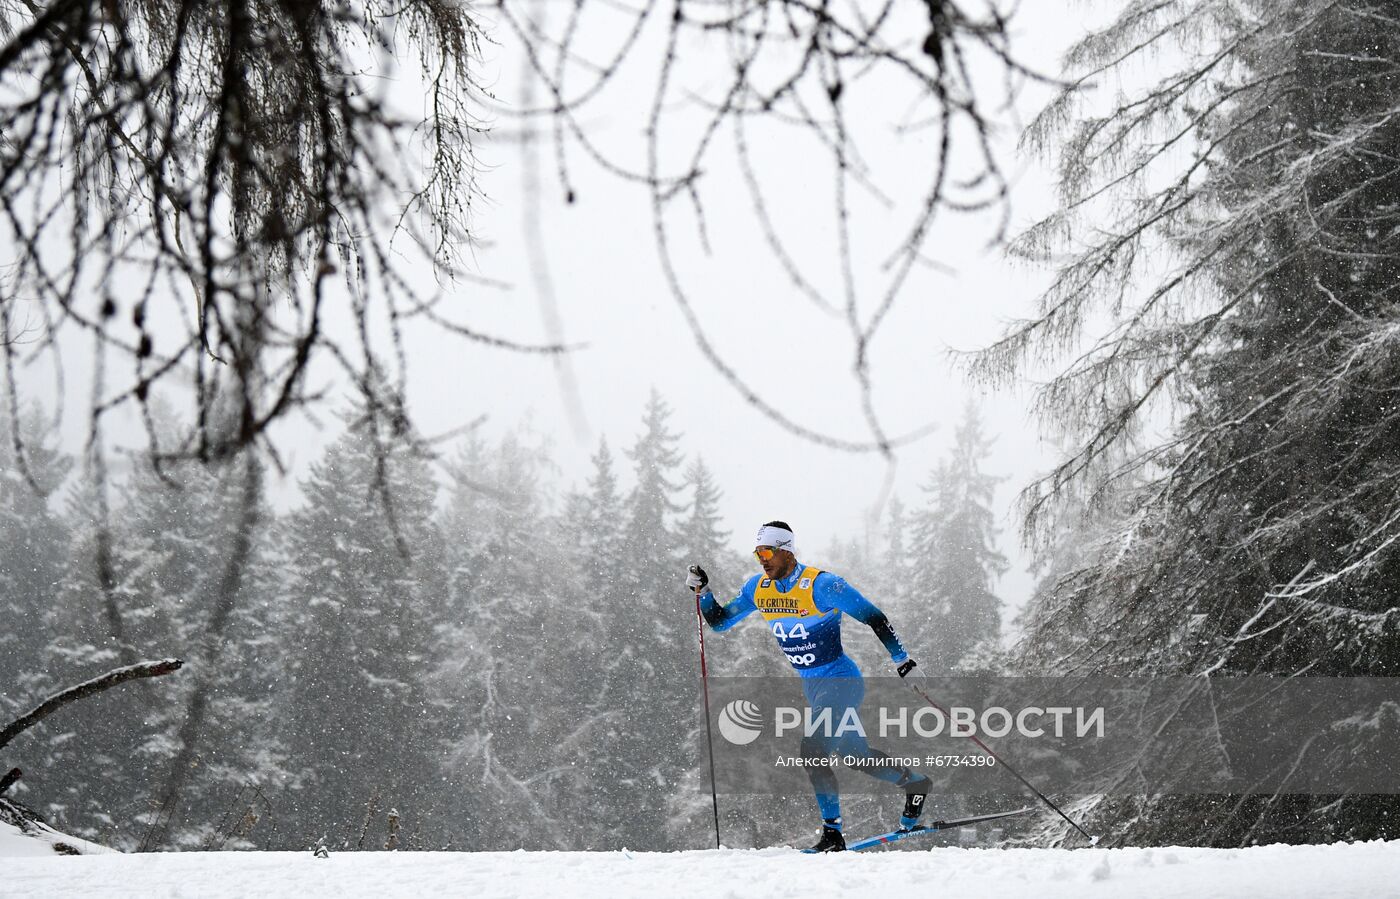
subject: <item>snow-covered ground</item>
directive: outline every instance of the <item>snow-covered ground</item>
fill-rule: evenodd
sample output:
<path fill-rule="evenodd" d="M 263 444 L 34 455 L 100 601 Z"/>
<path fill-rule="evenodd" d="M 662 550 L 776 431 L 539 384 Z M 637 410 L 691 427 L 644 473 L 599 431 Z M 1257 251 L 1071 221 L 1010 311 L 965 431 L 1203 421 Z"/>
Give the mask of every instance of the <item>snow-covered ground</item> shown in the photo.
<path fill-rule="evenodd" d="M 57 854 L 104 854 L 113 853 L 110 849 L 52 829 L 45 824 L 35 821 L 25 823 L 26 832 L 0 817 L 0 897 L 7 896 L 7 882 L 2 873 L 9 870 L 11 858 L 24 857 L 52 858 Z M 0 807 L 0 816 L 5 812 Z"/>
<path fill-rule="evenodd" d="M 201 897 L 291 896 L 297 899 L 409 896 L 443 899 L 451 897 L 628 896 L 744 897 L 907 896 L 980 899 L 1130 899 L 1134 897 L 1300 897 L 1380 897 L 1400 895 L 1400 842 L 1299 847 L 1271 846 L 1241 850 L 1171 849 L 1015 850 L 940 848 L 917 852 L 878 852 L 810 857 L 788 849 L 695 851 L 663 854 L 618 852 L 336 853 L 324 860 L 307 853 L 202 853 L 0 858 L 0 897 Z M 0 856 L 13 846 L 0 842 Z"/>

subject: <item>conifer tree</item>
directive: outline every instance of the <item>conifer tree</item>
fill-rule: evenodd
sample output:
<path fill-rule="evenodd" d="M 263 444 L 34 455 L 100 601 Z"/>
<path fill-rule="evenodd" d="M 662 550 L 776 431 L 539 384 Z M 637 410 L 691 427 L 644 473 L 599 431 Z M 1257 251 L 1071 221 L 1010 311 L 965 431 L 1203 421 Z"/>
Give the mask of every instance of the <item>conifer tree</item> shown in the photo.
<path fill-rule="evenodd" d="M 1045 543 L 1063 532 L 1056 519 L 1116 508 L 1112 538 L 1071 566 L 1028 612 L 1024 661 L 1039 671 L 1141 675 L 1389 676 L 1400 671 L 1397 607 L 1400 444 L 1395 287 L 1400 266 L 1395 148 L 1400 140 L 1400 38 L 1392 2 L 1372 0 L 1195 1 L 1132 7 L 1069 52 L 1071 87 L 1035 121 L 1029 140 L 1061 157 L 1061 201 L 1052 215 L 1028 231 L 1017 247 L 1058 269 L 1035 315 L 981 357 L 982 374 L 1007 376 L 1063 347 L 1076 350 L 1039 396 L 1047 420 L 1071 447 L 1060 464 L 1025 495 L 1031 533 Z M 1100 829 L 1125 840 L 1239 845 L 1256 842 L 1394 838 L 1399 818 L 1393 796 L 1172 796 L 1172 784 L 1158 779 L 1160 795 L 1103 807 Z M 1278 771 L 1344 766 L 1349 758 L 1390 750 L 1383 730 L 1344 721 L 1314 723 L 1333 732 L 1333 756 L 1320 746 L 1277 759 Z M 1086 108 L 1079 85 L 1132 71 L 1134 86 L 1109 103 Z M 1076 348 L 1103 310 L 1113 315 L 1114 328 L 1082 353 Z M 1145 61 L 1157 74 L 1138 80 Z"/>
<path fill-rule="evenodd" d="M 682 559 L 688 564 L 705 564 L 717 597 L 726 598 L 725 591 L 736 591 L 740 586 L 729 543 L 729 534 L 720 524 L 720 506 L 722 494 L 709 469 L 698 455 L 685 472 L 685 484 L 690 496 L 688 508 L 679 528 L 679 543 Z"/>
<path fill-rule="evenodd" d="M 169 697 L 147 721 L 167 721 L 154 757 L 166 766 L 155 784 L 155 823 L 141 839 L 145 848 L 203 848 L 222 838 L 217 828 L 230 807 L 253 787 L 279 785 L 285 775 L 285 749 L 274 729 L 272 711 L 278 680 L 268 648 L 274 641 L 267 589 L 273 582 L 266 557 L 268 538 L 262 527 L 273 518 L 263 496 L 263 463 L 251 449 L 238 456 L 207 465 L 184 459 L 157 473 L 139 469 L 132 478 L 122 530 L 152 537 L 166 551 L 160 567 L 138 573 L 130 581 L 140 598 L 132 611 L 152 611 L 165 622 L 163 635 L 152 635 L 150 655 L 178 655 L 186 661 L 187 676 L 166 687 Z M 173 649 L 160 654 L 160 640 Z"/>
<path fill-rule="evenodd" d="M 883 542 L 877 553 L 879 562 L 870 590 L 881 598 L 876 604 L 887 609 L 896 621 L 901 620 L 913 590 L 908 578 L 911 567 L 909 531 L 910 521 L 908 512 L 902 500 L 896 496 L 891 498 L 888 508 Z"/>
<path fill-rule="evenodd" d="M 162 726 L 152 729 L 141 723 L 169 699 L 145 683 L 136 683 L 131 690 L 115 691 L 100 704 L 80 704 L 33 731 L 15 745 L 16 763 L 27 772 L 26 780 L 43 789 L 35 808 L 61 830 L 123 850 L 139 848 L 146 827 L 154 818 L 154 798 L 168 753 L 156 757 L 145 748 L 156 732 L 169 741 L 168 719 L 162 716 Z M 63 681 L 93 675 L 123 663 L 121 646 L 160 647 L 161 655 L 172 655 L 165 621 L 134 586 L 142 571 L 158 568 L 163 560 L 149 537 L 111 535 L 110 582 L 104 584 L 98 570 L 98 532 L 93 485 L 84 479 L 73 485 L 65 498 L 65 516 L 72 524 L 72 539 L 67 548 L 68 558 L 47 618 L 51 640 L 45 648 L 45 677 L 36 687 L 36 699 L 62 687 Z M 108 618 L 109 603 L 119 603 L 124 633 L 119 641 Z"/>
<path fill-rule="evenodd" d="M 996 580 L 1008 569 L 1007 559 L 996 547 L 997 530 L 992 505 L 998 478 L 984 473 L 982 466 L 991 446 L 974 405 L 967 404 L 950 455 L 935 468 L 926 487 L 926 506 L 914 514 L 911 574 L 912 614 L 906 639 L 933 670 L 953 670 L 980 644 L 994 644 L 1000 633 L 1000 600 L 993 591 Z"/>
<path fill-rule="evenodd" d="M 33 766 L 34 780 L 43 782 L 46 801 L 74 831 L 126 848 L 200 848 L 214 838 L 218 821 L 239 795 L 282 778 L 284 753 L 271 725 L 276 676 L 266 649 L 273 641 L 268 607 L 252 595 L 267 584 L 266 543 L 255 540 L 244 549 L 246 512 L 265 519 L 257 458 L 246 455 L 205 465 L 186 459 L 136 467 L 116 489 L 113 520 L 105 524 L 94 518 L 93 484 L 78 484 L 67 505 L 77 526 L 58 598 L 48 616 L 53 639 L 47 648 L 47 674 L 52 686 L 121 662 L 123 648 L 140 657 L 181 657 L 187 662 L 182 677 L 142 684 L 66 712 L 61 725 L 38 736 L 47 744 Z M 105 585 L 96 548 L 105 527 L 111 581 Z M 165 436 L 177 430 L 164 408 L 155 405 L 155 428 Z M 112 631 L 113 614 L 121 621 L 120 641 Z"/>
<path fill-rule="evenodd" d="M 618 712 L 600 760 L 612 784 L 598 819 L 601 831 L 620 846 L 663 847 L 668 791 L 678 788 L 684 772 L 697 763 L 685 738 L 693 725 L 695 672 L 699 669 L 692 610 L 685 586 L 676 519 L 681 508 L 679 436 L 669 429 L 670 410 L 654 390 L 643 413 L 642 432 L 628 453 L 636 478 L 623 503 L 625 566 L 620 582 L 624 589 L 608 597 L 605 607 L 608 641 L 599 648 L 602 711 Z"/>
<path fill-rule="evenodd" d="M 375 800 L 378 808 L 396 807 L 408 828 L 433 837 L 441 831 L 434 715 L 425 674 L 433 668 L 432 624 L 436 621 L 442 588 L 440 536 L 432 521 L 436 487 L 426 460 L 410 448 L 364 426 L 351 426 L 313 467 L 302 487 L 306 503 L 287 518 L 280 533 L 286 547 L 289 579 L 280 602 L 286 603 L 285 650 L 290 681 L 284 723 L 297 780 L 283 798 L 284 837 L 308 842 L 323 837 L 339 845 L 355 845 L 366 816 L 366 803 Z"/>
<path fill-rule="evenodd" d="M 677 497 L 681 486 L 679 472 L 682 458 L 678 448 L 679 436 L 669 429 L 670 409 L 658 393 L 653 389 L 644 412 L 642 433 L 627 454 L 633 463 L 634 483 L 624 502 L 624 514 L 629 552 L 636 563 L 631 568 L 635 575 L 632 587 L 638 594 L 655 590 L 666 578 L 657 576 L 657 567 L 675 564 L 680 556 L 675 522 L 682 507 Z"/>
<path fill-rule="evenodd" d="M 729 534 L 720 523 L 721 490 L 703 459 L 697 456 L 685 472 L 685 486 L 689 501 L 679 531 L 683 562 L 704 566 L 717 601 L 725 603 L 742 585 L 740 564 L 730 546 Z M 698 698 L 691 700 L 695 710 L 685 740 L 688 754 L 697 764 L 682 773 L 682 779 L 668 796 L 666 833 L 672 845 L 690 847 L 707 845 L 713 838 L 713 814 L 709 780 L 705 726 Z M 707 639 L 707 657 L 712 673 L 756 675 L 762 670 L 751 665 L 753 644 L 732 631 L 721 639 Z M 677 607 L 688 612 L 692 631 L 698 632 L 700 623 L 690 596 L 681 593 Z M 740 823 L 736 815 L 740 803 L 726 802 L 726 827 Z M 690 673 L 693 695 L 700 696 L 699 670 Z M 743 826 L 747 826 L 749 818 L 743 817 Z"/>
<path fill-rule="evenodd" d="M 565 531 L 565 521 L 550 514 L 548 475 L 553 467 L 545 447 L 530 443 L 523 434 L 509 434 L 496 447 L 479 438 L 469 442 L 451 469 L 448 499 L 442 517 L 449 574 L 446 615 L 438 630 L 441 661 L 433 679 L 434 695 L 451 723 L 444 733 L 444 768 L 450 776 L 454 833 L 473 848 L 582 848 L 593 814 L 591 751 L 604 725 L 590 710 L 596 675 L 601 623 L 590 571 L 571 549 L 570 540 L 587 538 L 588 532 Z"/>
<path fill-rule="evenodd" d="M 0 418 L 0 620 L 7 622 L 0 630 L 0 718 L 36 697 L 44 668 L 49 618 L 63 571 L 69 536 L 66 521 L 50 507 L 51 500 L 68 475 L 72 462 L 55 447 L 52 435 L 47 435 L 38 409 L 31 409 L 18 423 L 7 417 Z M 16 457 L 11 429 L 22 429 L 23 463 Z"/>
<path fill-rule="evenodd" d="M 578 563 L 595 597 L 616 597 L 627 587 L 629 566 L 623 499 L 616 472 L 614 458 L 605 437 L 600 439 L 598 449 L 591 458 L 592 470 L 585 493 L 576 495 L 574 512 L 569 519 L 569 529 L 577 543 L 580 558 Z"/>

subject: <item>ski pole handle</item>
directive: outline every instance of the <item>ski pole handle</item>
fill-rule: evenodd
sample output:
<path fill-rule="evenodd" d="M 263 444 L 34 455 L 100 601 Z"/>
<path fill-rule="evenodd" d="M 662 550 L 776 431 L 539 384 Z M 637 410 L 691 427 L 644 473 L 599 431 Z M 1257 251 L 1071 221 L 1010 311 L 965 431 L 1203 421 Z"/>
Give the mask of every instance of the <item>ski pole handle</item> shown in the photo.
<path fill-rule="evenodd" d="M 697 594 L 704 592 L 709 582 L 708 576 L 703 567 L 697 564 L 689 566 L 688 571 L 688 576 L 686 580 L 687 587 Z"/>

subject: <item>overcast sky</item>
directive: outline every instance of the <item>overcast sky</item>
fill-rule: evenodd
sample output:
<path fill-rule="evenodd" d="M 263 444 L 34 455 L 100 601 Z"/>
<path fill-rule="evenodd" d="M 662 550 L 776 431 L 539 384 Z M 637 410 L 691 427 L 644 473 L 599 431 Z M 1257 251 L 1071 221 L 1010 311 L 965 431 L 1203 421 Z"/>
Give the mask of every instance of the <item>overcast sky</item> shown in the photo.
<path fill-rule="evenodd" d="M 580 345 L 567 359 L 582 419 L 575 421 L 557 365 L 544 357 L 483 348 L 419 324 L 408 327 L 410 403 L 420 429 L 431 436 L 486 416 L 482 429 L 493 438 L 525 423 L 550 439 L 566 487 L 582 484 L 599 437 L 606 435 L 619 455 L 637 437 L 644 403 L 654 388 L 669 402 L 686 457 L 703 456 L 724 491 L 724 514 L 736 551 L 747 551 L 758 524 L 779 517 L 794 525 L 804 560 L 817 565 L 834 538 L 862 538 L 889 470 L 880 455 L 834 450 L 791 434 L 745 402 L 702 356 L 659 271 L 647 191 L 600 171 L 575 151 L 570 160 L 578 202 L 566 205 L 548 144 L 538 147 L 538 230 L 548 267 L 541 269 L 529 256 L 525 152 L 520 121 L 503 112 L 483 112 L 495 135 L 477 143 L 483 201 L 476 206 L 474 268 L 506 289 L 461 284 L 453 316 L 477 329 L 531 344 L 551 341 L 539 288 L 552 284 L 564 342 Z M 895 493 L 915 505 L 930 468 L 946 453 L 964 402 L 975 399 L 996 442 L 987 470 L 1006 478 L 998 497 L 1003 529 L 1001 547 L 1014 561 L 999 590 L 1013 608 L 1023 603 L 1031 586 L 1011 509 L 1015 494 L 1052 459 L 1025 410 L 1030 387 L 994 393 L 976 391 L 955 371 L 946 351 L 976 349 L 998 336 L 1007 320 L 1028 314 L 1047 273 L 1014 264 L 988 244 L 996 226 L 989 216 L 941 217 L 925 248 L 941 267 L 916 268 L 870 351 L 876 410 L 891 436 L 936 424 L 934 433 L 898 451 Z M 671 217 L 679 276 L 711 341 L 748 385 L 792 419 L 835 438 L 869 441 L 851 368 L 853 349 L 845 321 L 818 308 L 792 286 L 765 246 L 736 168 L 720 154 L 701 182 L 709 253 L 701 247 L 691 215 Z M 852 199 L 852 231 L 862 316 L 873 310 L 886 275 L 881 267 L 926 183 L 934 132 L 896 136 L 888 123 L 898 120 L 909 99 L 874 83 L 853 107 L 865 114 L 861 146 L 877 184 L 895 203 L 890 209 L 862 194 Z M 756 128 L 750 138 L 772 216 L 817 289 L 839 301 L 840 277 L 832 219 L 834 181 L 828 156 Z M 1014 52 L 1031 67 L 1054 75 L 1061 50 L 1105 11 L 1098 6 L 1042 1 L 1023 7 L 1013 18 Z M 1016 153 L 1017 126 L 1050 96 L 1044 87 L 1023 90 L 1015 114 L 1004 110 L 996 140 L 1013 185 L 1013 222 L 1023 226 L 1049 207 L 1051 184 L 1043 166 Z M 625 110 L 646 99 L 647 71 L 624 73 L 617 95 L 584 118 L 591 136 L 617 157 L 641 163 L 641 122 Z M 320 430 L 299 416 L 274 433 L 293 471 L 273 487 L 279 507 L 297 501 L 296 483 L 340 426 L 324 413 Z M 481 76 L 505 107 L 520 103 L 519 49 L 500 31 Z M 66 355 L 69 391 L 63 436 L 70 452 L 80 453 L 86 433 L 84 350 L 81 340 Z M 989 67 L 985 84 L 995 98 L 1000 74 Z M 113 418 L 114 427 L 137 428 L 128 411 Z M 51 381 L 36 371 L 39 396 Z"/>
<path fill-rule="evenodd" d="M 578 202 L 568 206 L 552 167 L 553 149 L 545 145 L 540 190 L 544 246 L 566 341 L 585 345 L 569 358 L 586 426 L 581 436 L 571 425 L 565 394 L 553 364 L 534 357 L 462 347 L 441 336 L 423 334 L 423 352 L 414 355 L 415 411 L 426 431 L 444 431 L 486 412 L 488 433 L 500 433 L 528 417 L 534 428 L 552 435 L 567 482 L 580 482 L 601 433 L 619 450 L 635 439 L 647 394 L 655 387 L 670 404 L 688 456 L 702 454 L 725 491 L 724 510 L 736 550 L 747 550 L 757 525 L 774 517 L 792 522 L 805 558 L 817 564 L 833 538 L 861 537 L 888 470 L 880 456 L 832 450 L 791 434 L 745 403 L 702 356 L 659 273 L 647 194 L 573 158 Z M 944 219 L 928 244 L 928 252 L 952 271 L 916 271 L 872 349 L 876 407 L 889 433 L 904 433 L 934 422 L 936 432 L 899 452 L 895 492 L 914 504 L 931 466 L 947 451 L 962 405 L 975 398 L 997 443 L 987 469 L 1007 478 L 998 497 L 1004 530 L 1001 545 L 1016 564 L 1000 585 L 1006 600 L 1018 606 L 1030 589 L 1011 510 L 1015 494 L 1051 457 L 1025 412 L 1029 390 L 991 393 L 973 389 L 954 369 L 945 351 L 980 348 L 1000 333 L 1006 320 L 1028 314 L 1046 274 L 1012 262 L 987 244 L 995 226 L 987 215 Z M 791 418 L 841 439 L 868 440 L 851 367 L 852 351 L 846 325 L 799 294 L 770 257 L 736 174 L 721 168 L 706 176 L 706 218 L 711 254 L 706 256 L 682 221 L 681 277 L 711 339 L 744 379 Z M 480 273 L 512 284 L 507 292 L 476 290 L 467 304 L 473 324 L 520 340 L 545 339 L 540 298 L 526 251 L 525 178 L 517 121 L 503 114 L 493 121 L 504 139 L 481 144 L 482 186 L 491 201 L 478 215 Z M 774 163 L 762 175 L 775 214 L 822 288 L 839 293 L 830 220 L 832 185 L 829 162 L 819 154 L 799 154 L 775 139 L 763 148 Z M 1033 67 L 1053 75 L 1061 50 L 1088 25 L 1080 4 L 1028 3 L 1013 20 L 1017 52 Z M 1015 117 L 1007 114 L 998 140 L 1014 181 L 1013 220 L 1027 224 L 1051 202 L 1045 168 L 1015 152 Z M 868 146 L 880 182 L 894 196 L 913 177 L 933 135 L 897 140 L 891 135 L 888 147 Z M 856 238 L 874 249 L 894 239 L 904 218 L 867 207 L 856 225 Z M 621 116 L 590 119 L 599 140 L 641 145 L 641 135 Z M 498 90 L 509 99 L 517 61 L 501 46 Z M 1027 88 L 1019 104 L 1022 119 L 1040 106 L 1048 91 Z M 859 258 L 873 286 L 880 281 L 876 251 Z"/>

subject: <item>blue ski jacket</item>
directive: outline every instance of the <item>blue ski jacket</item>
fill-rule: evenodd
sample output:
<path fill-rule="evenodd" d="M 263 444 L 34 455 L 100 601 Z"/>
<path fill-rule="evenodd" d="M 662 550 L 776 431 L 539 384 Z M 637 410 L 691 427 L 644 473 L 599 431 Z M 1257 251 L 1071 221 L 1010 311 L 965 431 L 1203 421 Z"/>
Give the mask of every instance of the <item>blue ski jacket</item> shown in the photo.
<path fill-rule="evenodd" d="M 722 606 L 709 588 L 700 594 L 701 612 L 706 622 L 716 631 L 725 631 L 758 609 L 754 596 L 762 589 L 768 595 L 775 590 L 783 594 L 791 594 L 803 601 L 793 601 L 793 615 L 765 607 L 764 614 L 771 633 L 795 670 L 803 677 L 823 677 L 859 675 L 859 671 L 842 649 L 840 625 L 843 613 L 872 628 L 896 665 L 909 657 L 884 613 L 841 577 L 824 571 L 810 578 L 808 568 L 799 562 L 787 577 L 768 582 L 762 574 L 751 576 L 735 599 Z"/>

